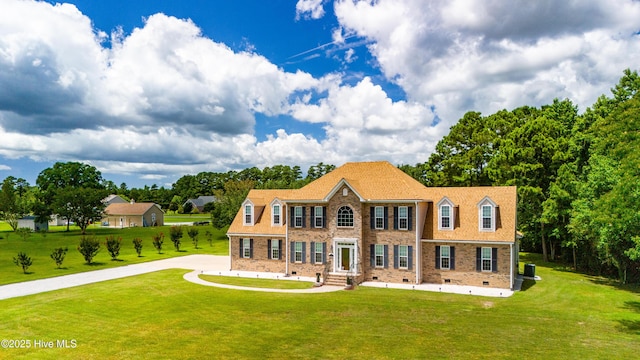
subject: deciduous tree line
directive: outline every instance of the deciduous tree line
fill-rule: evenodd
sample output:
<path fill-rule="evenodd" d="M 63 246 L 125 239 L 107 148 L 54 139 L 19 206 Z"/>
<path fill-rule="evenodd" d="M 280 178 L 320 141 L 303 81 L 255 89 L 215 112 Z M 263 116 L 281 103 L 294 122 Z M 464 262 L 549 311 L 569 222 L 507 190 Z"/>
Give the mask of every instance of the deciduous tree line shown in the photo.
<path fill-rule="evenodd" d="M 155 185 L 137 189 L 128 189 L 124 183 L 118 187 L 111 181 L 105 180 L 95 167 L 77 162 L 59 162 L 41 172 L 36 181 L 36 185 L 32 186 L 25 180 L 10 176 L 4 179 L 0 188 L 0 219 L 8 222 L 15 231 L 18 225 L 18 219 L 28 214 L 36 215 L 36 222 L 47 222 L 53 213 L 74 223 L 84 231 L 90 223 L 100 221 L 105 207 L 101 200 L 109 194 L 118 194 L 127 199 L 133 199 L 139 202 L 155 202 L 166 210 L 179 210 L 187 199 L 214 195 L 217 201 L 208 205 L 205 212 L 211 212 L 214 225 L 221 228 L 230 224 L 250 188 L 298 188 L 334 169 L 336 166 L 320 163 L 310 167 L 307 176 L 303 177 L 299 166 L 278 165 L 261 169 L 254 167 L 239 171 L 231 171 L 223 173 L 203 172 L 196 175 L 184 175 L 169 189 Z"/>
<path fill-rule="evenodd" d="M 525 106 L 509 111 L 503 110 L 484 117 L 479 112 L 468 112 L 437 145 L 435 151 L 425 163 L 400 168 L 429 186 L 461 186 L 514 185 L 518 186 L 518 228 L 523 233 L 522 249 L 542 252 L 545 260 L 566 261 L 579 270 L 591 273 L 617 275 L 622 282 L 640 282 L 640 78 L 637 71 L 625 70 L 618 84 L 613 87 L 610 96 L 603 95 L 581 115 L 570 99 L 554 100 L 552 104 L 537 108 Z"/>

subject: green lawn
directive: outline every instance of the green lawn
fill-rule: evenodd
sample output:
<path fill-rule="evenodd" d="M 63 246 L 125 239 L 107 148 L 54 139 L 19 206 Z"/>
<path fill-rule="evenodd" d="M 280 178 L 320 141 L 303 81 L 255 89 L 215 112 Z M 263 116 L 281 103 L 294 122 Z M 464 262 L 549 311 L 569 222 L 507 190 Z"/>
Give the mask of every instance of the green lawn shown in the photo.
<path fill-rule="evenodd" d="M 171 214 L 165 214 L 164 219 L 165 223 L 181 223 L 185 222 L 206 221 L 211 221 L 211 214 L 181 214 L 173 213 Z"/>
<path fill-rule="evenodd" d="M 540 262 L 538 257 L 524 254 L 522 263 L 533 261 L 542 281 L 525 283 L 525 289 L 509 298 L 493 298 L 403 290 L 367 288 L 323 294 L 292 294 L 239 291 L 198 285 L 182 280 L 185 270 L 170 270 L 48 293 L 0 301 L 0 338 L 31 340 L 32 349 L 0 349 L 0 358 L 25 359 L 95 358 L 106 359 L 138 358 L 153 359 L 321 358 L 326 359 L 513 359 L 634 359 L 640 352 L 640 297 L 637 287 L 621 287 L 604 279 L 580 275 Z M 77 348 L 33 349 L 33 340 L 76 340 Z"/>
<path fill-rule="evenodd" d="M 309 282 L 297 281 L 287 280 L 289 281 L 280 280 L 247 278 L 223 276 L 211 275 L 199 275 L 199 278 L 206 281 L 222 284 L 247 287 L 280 289 L 307 289 L 313 287 L 313 283 Z"/>
<path fill-rule="evenodd" d="M 215 254 L 224 255 L 228 254 L 228 241 L 224 230 L 218 230 L 210 226 L 199 226 L 198 247 L 196 250 L 185 230 L 181 242 L 181 252 L 176 251 L 169 237 L 169 226 L 153 228 L 133 228 L 119 229 L 95 227 L 88 228 L 88 235 L 95 235 L 103 244 L 92 265 L 86 265 L 82 255 L 78 252 L 77 247 L 81 237 L 79 230 L 72 227 L 71 232 L 66 232 L 66 227 L 54 227 L 51 232 L 45 234 L 33 233 L 25 240 L 9 230 L 0 231 L 0 284 L 19 282 L 80 272 L 127 265 L 136 263 L 192 254 Z M 112 260 L 104 244 L 106 237 L 111 235 L 123 238 L 118 262 Z M 24 252 L 31 257 L 33 264 L 28 270 L 28 274 L 23 274 L 22 269 L 13 263 L 13 259 L 19 252 Z M 68 252 L 61 269 L 57 269 L 55 263 L 50 257 L 51 252 L 57 247 L 68 247 Z M 158 254 L 152 243 L 152 236 L 160 232 L 165 234 L 162 254 Z M 138 257 L 132 243 L 134 236 L 143 239 L 142 257 Z M 208 242 L 205 236 L 206 229 L 213 234 L 213 247 Z"/>

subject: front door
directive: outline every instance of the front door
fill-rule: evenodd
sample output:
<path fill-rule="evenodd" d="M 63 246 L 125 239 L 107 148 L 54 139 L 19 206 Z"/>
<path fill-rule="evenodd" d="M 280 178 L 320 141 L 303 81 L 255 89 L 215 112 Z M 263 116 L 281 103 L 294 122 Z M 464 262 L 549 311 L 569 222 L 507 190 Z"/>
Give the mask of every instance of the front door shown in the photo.
<path fill-rule="evenodd" d="M 341 262 L 340 261 L 341 265 L 340 269 L 344 271 L 348 271 L 350 270 L 351 256 L 351 249 L 346 247 L 342 247 L 344 248 L 341 248 L 341 254 L 340 258 Z"/>
<path fill-rule="evenodd" d="M 347 272 L 351 271 L 355 269 L 356 259 L 356 250 L 357 246 L 356 239 L 341 239 L 335 242 L 336 256 L 335 266 L 334 271 L 341 272 Z"/>

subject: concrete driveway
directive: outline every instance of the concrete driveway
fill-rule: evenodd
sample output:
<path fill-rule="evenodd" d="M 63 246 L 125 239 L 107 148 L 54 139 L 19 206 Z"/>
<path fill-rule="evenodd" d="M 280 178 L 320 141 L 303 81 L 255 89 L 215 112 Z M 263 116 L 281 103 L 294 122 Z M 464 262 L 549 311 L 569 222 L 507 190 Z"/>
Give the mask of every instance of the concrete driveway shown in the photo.
<path fill-rule="evenodd" d="M 227 271 L 230 267 L 230 261 L 228 256 L 204 255 L 187 255 L 189 256 L 178 257 L 119 267 L 73 274 L 56 277 L 0 286 L 0 300 L 30 295 L 45 292 L 73 287 L 104 281 L 132 276 L 173 268 L 206 271 Z"/>

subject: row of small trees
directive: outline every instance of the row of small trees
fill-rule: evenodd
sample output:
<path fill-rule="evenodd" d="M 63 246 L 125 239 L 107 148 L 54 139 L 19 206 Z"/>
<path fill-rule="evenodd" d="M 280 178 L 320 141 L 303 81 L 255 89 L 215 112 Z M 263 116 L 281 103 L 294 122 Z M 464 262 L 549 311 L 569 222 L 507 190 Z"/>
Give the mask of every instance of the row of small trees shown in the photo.
<path fill-rule="evenodd" d="M 13 258 L 13 262 L 18 266 L 20 266 L 25 274 L 27 273 L 27 269 L 32 265 L 32 260 L 27 254 L 23 252 L 19 252 L 16 257 Z M 62 248 L 63 247 L 54 249 L 50 255 L 51 258 L 55 261 L 57 268 L 60 268 L 68 251 L 68 247 Z"/>
<path fill-rule="evenodd" d="M 101 242 L 94 237 L 86 236 L 82 236 L 77 249 L 81 254 L 87 264 L 91 264 L 101 248 Z M 113 261 L 118 261 L 118 257 L 121 249 L 122 241 L 121 237 L 112 236 L 107 237 L 104 244 Z M 183 230 L 182 226 L 174 226 L 170 228 L 170 237 L 176 251 L 180 252 L 181 241 L 183 234 Z M 19 252 L 17 256 L 13 258 L 14 263 L 22 268 L 23 272 L 27 274 L 27 270 L 32 264 L 32 260 L 25 252 Z M 68 251 L 68 248 L 55 248 L 50 256 L 55 262 L 58 268 L 60 268 Z M 161 232 L 152 236 L 152 243 L 158 254 L 162 254 L 162 248 L 164 241 L 164 234 Z M 198 241 L 199 231 L 197 228 L 191 227 L 187 232 L 195 248 L 198 249 Z M 132 242 L 138 257 L 142 256 L 143 241 L 139 238 L 134 238 Z M 212 247 L 213 235 L 208 229 L 204 234 Z"/>

